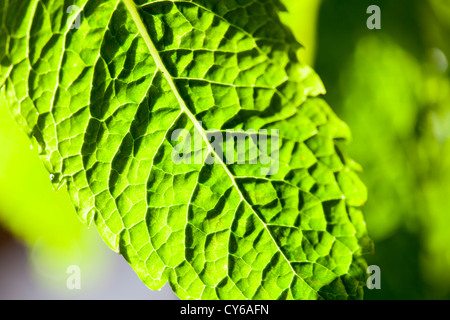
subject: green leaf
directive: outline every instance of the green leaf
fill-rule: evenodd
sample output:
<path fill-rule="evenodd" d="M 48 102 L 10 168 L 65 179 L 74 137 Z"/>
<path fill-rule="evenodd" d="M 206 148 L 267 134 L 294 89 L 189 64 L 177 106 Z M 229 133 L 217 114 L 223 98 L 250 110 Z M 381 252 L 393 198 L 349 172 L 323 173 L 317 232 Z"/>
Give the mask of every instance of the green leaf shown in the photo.
<path fill-rule="evenodd" d="M 351 137 L 348 128 L 319 96 L 324 90 L 321 81 L 311 69 L 297 61 L 298 44 L 291 33 L 279 20 L 278 12 L 284 8 L 277 0 L 113 1 L 6 1 L 0 5 L 1 25 L 0 51 L 2 96 L 20 126 L 40 147 L 40 155 L 50 173 L 55 186 L 66 185 L 81 220 L 88 225 L 93 222 L 107 244 L 126 258 L 145 284 L 157 290 L 168 281 L 179 297 L 193 299 L 361 299 L 365 276 L 365 263 L 360 256 L 371 248 L 360 208 L 366 199 L 366 189 L 352 169 L 356 165 L 338 148 L 338 141 Z M 247 135 L 244 164 L 222 158 L 212 136 L 232 132 Z M 244 153 L 237 145 L 228 148 L 225 139 L 221 147 L 237 159 Z M 266 159 L 254 162 L 250 150 L 256 149 L 258 155 L 264 154 L 263 138 L 268 138 Z M 174 162 L 173 151 L 183 153 L 185 162 Z M 186 139 L 186 132 L 193 138 L 193 143 Z"/>

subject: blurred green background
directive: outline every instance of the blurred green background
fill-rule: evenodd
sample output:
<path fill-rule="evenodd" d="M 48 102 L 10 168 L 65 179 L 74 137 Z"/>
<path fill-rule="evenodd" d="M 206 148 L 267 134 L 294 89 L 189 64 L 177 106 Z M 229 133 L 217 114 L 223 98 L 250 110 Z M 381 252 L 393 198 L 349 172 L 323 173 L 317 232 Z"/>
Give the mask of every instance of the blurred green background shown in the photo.
<path fill-rule="evenodd" d="M 447 60 L 450 55 L 450 0 L 283 0 L 288 10 L 281 18 L 292 27 L 297 38 L 305 47 L 299 54 L 301 60 L 314 66 L 327 88 L 326 99 L 338 115 L 349 124 L 353 134 L 353 141 L 344 147 L 347 153 L 364 167 L 361 177 L 369 189 L 369 199 L 364 210 L 369 232 L 375 243 L 375 254 L 367 257 L 368 263 L 381 267 L 381 290 L 366 290 L 365 299 L 450 299 L 450 162 L 450 74 Z M 0 103 L 0 227 L 0 247 L 12 239 L 1 235 L 10 234 L 26 248 L 29 257 L 30 271 L 46 290 L 56 290 L 66 278 L 65 266 L 75 264 L 82 265 L 88 272 L 89 283 L 95 286 L 108 260 L 109 247 L 100 243 L 96 232 L 86 230 L 77 219 L 64 188 L 59 193 L 52 190 L 50 179 L 38 157 L 38 151 L 15 126 L 4 105 Z M 374 4 L 381 8 L 381 30 L 369 30 L 366 25 L 368 7 Z M 9 258 L 0 252 L 0 264 Z M 0 277 L 0 297 L 2 285 Z"/>
<path fill-rule="evenodd" d="M 320 75 L 327 89 L 326 99 L 335 111 L 351 128 L 354 140 L 344 149 L 365 168 L 361 175 L 369 191 L 369 199 L 364 210 L 369 232 L 375 243 L 375 255 L 367 257 L 368 263 L 381 266 L 381 290 L 366 290 L 365 299 L 450 299 L 450 83 L 448 61 L 450 54 L 450 0 L 344 0 L 324 0 L 305 17 L 299 14 L 301 3 L 320 1 L 307 1 L 285 0 L 290 11 L 285 19 L 293 25 L 298 40 L 316 53 L 311 56 L 304 56 Z M 365 12 L 373 3 L 381 8 L 381 30 L 369 30 L 365 24 L 370 15 Z M 315 27 L 315 32 L 306 30 L 311 26 L 301 25 L 304 20 L 311 20 Z"/>

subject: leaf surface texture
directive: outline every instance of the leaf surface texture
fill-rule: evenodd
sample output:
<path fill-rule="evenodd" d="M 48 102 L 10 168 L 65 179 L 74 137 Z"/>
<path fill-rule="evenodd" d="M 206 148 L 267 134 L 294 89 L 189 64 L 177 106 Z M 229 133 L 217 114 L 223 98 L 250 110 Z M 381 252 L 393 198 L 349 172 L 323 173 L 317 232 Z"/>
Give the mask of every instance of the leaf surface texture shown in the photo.
<path fill-rule="evenodd" d="M 339 150 L 339 141 L 350 139 L 350 131 L 320 96 L 324 91 L 321 81 L 312 69 L 297 60 L 298 44 L 287 27 L 280 22 L 277 11 L 284 9 L 277 0 L 109 1 L 4 0 L 0 5 L 1 26 L 0 43 L 0 81 L 2 98 L 21 127 L 40 147 L 40 154 L 56 186 L 66 185 L 81 220 L 88 225 L 94 223 L 105 242 L 125 257 L 145 284 L 157 290 L 168 281 L 178 296 L 187 299 L 361 299 L 365 272 L 362 255 L 370 245 L 360 207 L 366 200 L 366 190 L 354 171 L 359 167 Z M 207 133 L 251 130 L 279 130 L 278 170 L 268 172 L 262 164 L 229 164 L 220 159 Z M 200 163 L 175 164 L 171 154 L 178 142 L 171 137 L 180 128 L 200 137 L 201 144 L 192 152 L 202 154 Z M 79 20 L 81 28 L 69 28 Z"/>

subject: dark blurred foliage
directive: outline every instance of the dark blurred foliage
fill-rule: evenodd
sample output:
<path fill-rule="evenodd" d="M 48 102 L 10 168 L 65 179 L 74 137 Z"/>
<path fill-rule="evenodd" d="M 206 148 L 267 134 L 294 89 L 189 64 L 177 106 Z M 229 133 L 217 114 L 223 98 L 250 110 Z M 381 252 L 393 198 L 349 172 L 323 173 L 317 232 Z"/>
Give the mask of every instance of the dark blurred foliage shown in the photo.
<path fill-rule="evenodd" d="M 447 57 L 450 57 L 450 0 L 381 0 L 377 1 L 355 0 L 324 0 L 319 12 L 316 62 L 315 69 L 323 80 L 328 93 L 325 98 L 336 112 L 351 128 L 354 141 L 344 149 L 365 168 L 361 175 L 369 191 L 369 200 L 364 210 L 369 231 L 375 242 L 375 255 L 367 257 L 368 263 L 381 266 L 381 290 L 366 290 L 365 299 L 450 299 L 450 291 L 450 162 L 450 83 Z M 369 30 L 365 24 L 369 16 L 365 10 L 374 3 L 381 8 L 381 30 Z"/>

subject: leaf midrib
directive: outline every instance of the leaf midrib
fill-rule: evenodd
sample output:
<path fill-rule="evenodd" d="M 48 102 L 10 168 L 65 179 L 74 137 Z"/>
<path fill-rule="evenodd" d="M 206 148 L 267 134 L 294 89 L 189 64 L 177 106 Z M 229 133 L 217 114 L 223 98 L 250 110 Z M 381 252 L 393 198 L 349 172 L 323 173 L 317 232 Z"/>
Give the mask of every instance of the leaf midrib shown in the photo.
<path fill-rule="evenodd" d="M 267 225 L 246 199 L 236 182 L 235 178 L 221 158 L 217 154 L 211 145 L 204 129 L 195 116 L 189 109 L 180 94 L 171 75 L 164 64 L 161 57 L 150 36 L 133 0 L 122 0 L 131 16 L 131 17 L 148 48 L 158 68 L 162 73 L 167 81 L 179 104 L 181 109 L 188 117 L 201 135 L 210 153 L 214 155 L 229 177 L 233 185 L 241 197 L 241 201 L 244 201 L 261 223 L 269 235 L 280 253 L 288 264 L 292 272 L 308 286 L 321 297 L 319 293 L 300 276 L 294 269 L 286 256 L 273 237 Z M 294 277 L 293 277 L 289 286 L 290 289 Z"/>

